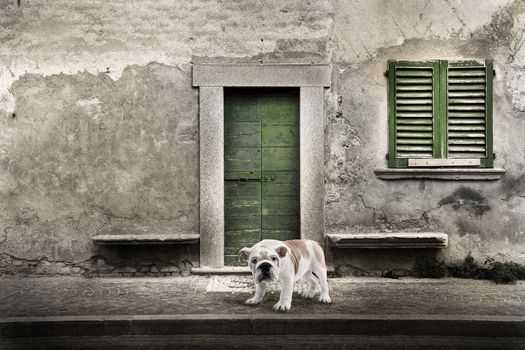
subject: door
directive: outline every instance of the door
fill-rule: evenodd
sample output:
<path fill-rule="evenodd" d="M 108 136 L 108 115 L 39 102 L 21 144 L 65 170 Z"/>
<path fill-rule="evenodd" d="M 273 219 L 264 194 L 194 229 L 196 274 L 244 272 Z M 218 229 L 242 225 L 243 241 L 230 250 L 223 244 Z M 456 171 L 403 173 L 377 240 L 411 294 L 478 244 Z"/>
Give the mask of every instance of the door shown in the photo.
<path fill-rule="evenodd" d="M 243 246 L 250 246 L 264 239 L 273 239 L 284 240 L 300 238 L 299 201 L 299 89 L 246 89 L 225 89 L 224 119 L 225 123 L 224 176 L 225 188 L 225 265 L 239 265 L 237 253 Z"/>

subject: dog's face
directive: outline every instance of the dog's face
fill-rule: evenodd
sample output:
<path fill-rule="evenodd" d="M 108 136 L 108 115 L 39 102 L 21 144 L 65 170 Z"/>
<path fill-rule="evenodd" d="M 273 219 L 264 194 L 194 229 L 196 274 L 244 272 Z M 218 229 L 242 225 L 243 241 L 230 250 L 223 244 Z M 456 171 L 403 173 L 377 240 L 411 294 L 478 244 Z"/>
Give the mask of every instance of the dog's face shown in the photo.
<path fill-rule="evenodd" d="M 247 260 L 253 276 L 257 283 L 265 281 L 274 282 L 278 280 L 281 263 L 281 259 L 286 256 L 287 250 L 283 245 L 274 250 L 264 246 L 250 248 L 246 247 L 240 250 L 238 254 L 241 261 Z"/>

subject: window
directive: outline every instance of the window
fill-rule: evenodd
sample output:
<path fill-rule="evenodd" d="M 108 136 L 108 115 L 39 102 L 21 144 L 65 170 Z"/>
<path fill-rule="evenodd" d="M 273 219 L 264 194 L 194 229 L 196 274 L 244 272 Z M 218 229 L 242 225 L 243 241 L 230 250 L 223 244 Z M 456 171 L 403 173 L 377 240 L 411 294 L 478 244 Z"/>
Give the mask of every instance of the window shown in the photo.
<path fill-rule="evenodd" d="M 389 81 L 389 148 L 388 163 L 389 167 L 444 167 L 448 166 L 493 167 L 492 126 L 492 92 L 493 68 L 491 59 L 483 62 L 471 61 L 454 61 L 438 60 L 425 62 L 389 61 L 388 77 Z"/>

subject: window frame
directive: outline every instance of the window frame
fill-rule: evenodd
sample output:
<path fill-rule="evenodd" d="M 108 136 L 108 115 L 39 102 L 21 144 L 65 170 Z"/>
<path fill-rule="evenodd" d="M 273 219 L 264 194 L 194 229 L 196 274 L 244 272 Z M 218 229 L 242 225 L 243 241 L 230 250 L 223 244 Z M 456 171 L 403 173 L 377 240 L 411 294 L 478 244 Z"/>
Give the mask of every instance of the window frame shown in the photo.
<path fill-rule="evenodd" d="M 452 61 L 446 60 L 410 61 L 402 60 L 389 60 L 387 73 L 388 81 L 388 120 L 389 130 L 388 153 L 388 168 L 405 168 L 414 167 L 409 164 L 409 159 L 433 160 L 427 165 L 419 165 L 419 167 L 459 167 L 492 168 L 493 164 L 493 64 L 492 59 L 486 59 L 482 61 L 472 60 L 457 60 Z M 448 69 L 452 67 L 463 66 L 470 67 L 474 66 L 485 67 L 485 145 L 486 153 L 484 158 L 472 157 L 479 160 L 479 164 L 471 164 L 462 158 L 448 158 Z M 433 108 L 432 113 L 433 139 L 432 137 L 433 154 L 432 158 L 427 157 L 415 158 L 396 158 L 396 142 L 397 138 L 396 121 L 396 68 L 408 66 L 429 67 L 433 68 L 432 81 L 432 104 Z"/>

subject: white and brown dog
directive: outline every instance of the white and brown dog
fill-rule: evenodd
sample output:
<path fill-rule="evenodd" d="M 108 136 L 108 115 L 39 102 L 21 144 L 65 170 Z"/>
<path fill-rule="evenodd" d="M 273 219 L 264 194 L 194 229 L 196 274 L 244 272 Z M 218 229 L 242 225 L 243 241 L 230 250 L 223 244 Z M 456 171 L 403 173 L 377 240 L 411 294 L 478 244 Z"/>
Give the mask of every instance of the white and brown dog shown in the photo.
<path fill-rule="evenodd" d="M 267 282 L 281 281 L 282 285 L 279 302 L 274 305 L 273 309 L 277 311 L 286 311 L 291 308 L 291 304 L 294 282 L 301 278 L 308 283 L 308 288 L 303 294 L 303 298 L 312 299 L 315 293 L 318 280 L 321 288 L 319 301 L 323 303 L 331 303 L 328 289 L 326 265 L 323 250 L 317 242 L 310 240 L 290 240 L 286 241 L 270 240 L 263 240 L 250 248 L 246 247 L 241 249 L 238 254 L 241 261 L 248 261 L 255 283 L 255 295 L 245 301 L 245 305 L 255 305 L 261 302 L 265 294 Z"/>

